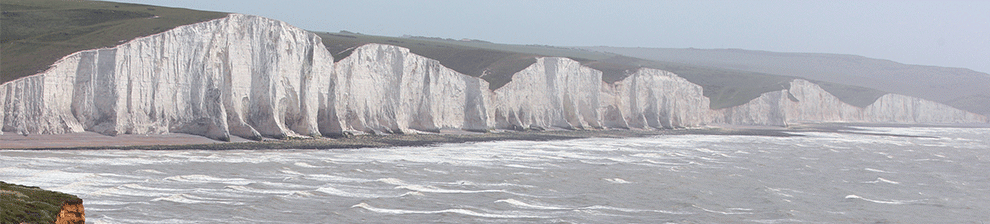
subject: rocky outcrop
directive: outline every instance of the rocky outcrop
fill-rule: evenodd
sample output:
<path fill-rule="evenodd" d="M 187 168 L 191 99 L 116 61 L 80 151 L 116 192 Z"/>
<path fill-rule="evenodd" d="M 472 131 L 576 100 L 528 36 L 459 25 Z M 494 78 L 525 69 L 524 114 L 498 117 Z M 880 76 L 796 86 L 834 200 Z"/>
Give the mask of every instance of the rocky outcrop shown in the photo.
<path fill-rule="evenodd" d="M 798 79 L 790 82 L 790 88 L 778 91 L 765 93 L 746 104 L 717 111 L 720 115 L 716 118 L 716 122 L 723 123 L 749 125 L 768 125 L 785 126 L 789 123 L 814 122 L 861 122 L 884 123 L 984 123 L 988 121 L 986 117 L 954 108 L 938 103 L 917 98 L 894 94 L 887 94 L 865 108 L 856 107 L 843 102 L 817 85 L 805 80 Z"/>
<path fill-rule="evenodd" d="M 75 201 L 63 203 L 55 221 L 55 224 L 85 224 L 85 213 L 83 204 L 81 200 Z"/>
<path fill-rule="evenodd" d="M 189 133 L 221 140 L 236 136 L 252 139 L 379 133 L 438 132 L 443 129 L 486 131 L 493 129 L 651 129 L 695 127 L 713 123 L 783 126 L 795 122 L 874 122 L 929 123 L 988 122 L 985 117 L 929 101 L 891 94 L 864 108 L 848 105 L 809 81 L 793 80 L 787 89 L 766 93 L 744 105 L 712 111 L 701 87 L 669 72 L 645 68 L 611 84 L 602 81 L 602 73 L 568 58 L 544 57 L 512 76 L 511 81 L 492 92 L 484 80 L 462 74 L 441 65 L 438 61 L 413 54 L 407 49 L 390 45 L 370 44 L 356 48 L 350 56 L 336 63 L 318 36 L 279 21 L 253 16 L 232 14 L 225 18 L 184 26 L 158 34 L 133 40 L 115 47 L 78 52 L 65 57 L 44 72 L 0 85 L 0 129 L 25 134 L 54 134 L 89 131 L 110 135 L 131 134 Z"/>

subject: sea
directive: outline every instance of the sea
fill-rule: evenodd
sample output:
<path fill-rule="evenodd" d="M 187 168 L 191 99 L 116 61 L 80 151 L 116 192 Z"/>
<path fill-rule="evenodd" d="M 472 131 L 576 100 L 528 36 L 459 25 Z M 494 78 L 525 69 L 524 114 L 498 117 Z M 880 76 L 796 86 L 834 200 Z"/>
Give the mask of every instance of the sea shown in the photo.
<path fill-rule="evenodd" d="M 145 151 L 139 150 L 0 150 L 0 180 L 73 194 L 83 198 L 87 223 L 986 223 L 990 222 L 990 128 L 910 127 L 863 127 L 847 132 L 797 132 L 791 137 L 746 135 L 667 135 L 633 138 L 593 138 L 547 141 L 505 141 L 441 144 L 431 146 L 318 150 Z"/>

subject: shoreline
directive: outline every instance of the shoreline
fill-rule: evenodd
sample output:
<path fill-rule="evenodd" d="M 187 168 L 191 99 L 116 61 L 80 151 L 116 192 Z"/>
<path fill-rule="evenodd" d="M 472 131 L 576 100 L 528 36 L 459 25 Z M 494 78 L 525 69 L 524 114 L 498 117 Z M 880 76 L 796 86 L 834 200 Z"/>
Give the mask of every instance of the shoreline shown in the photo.
<path fill-rule="evenodd" d="M 253 150 L 306 149 L 345 149 L 420 146 L 455 143 L 503 141 L 545 141 L 587 138 L 625 138 L 667 135 L 752 135 L 776 137 L 786 137 L 803 136 L 802 132 L 825 132 L 905 137 L 929 137 L 866 132 L 862 128 L 879 127 L 943 127 L 966 128 L 990 128 L 990 125 L 971 125 L 887 124 L 820 123 L 794 124 L 787 127 L 759 126 L 713 125 L 699 128 L 650 130 L 627 130 L 623 129 L 603 130 L 556 130 L 534 131 L 504 131 L 481 133 L 458 131 L 451 133 L 404 134 L 392 135 L 360 135 L 339 138 L 319 137 L 303 139 L 264 139 L 258 142 L 235 137 L 229 142 L 217 141 L 200 136 L 174 133 L 157 135 L 130 135 L 106 136 L 91 132 L 51 135 L 39 135 L 23 136 L 8 132 L 0 136 L 0 150 Z"/>

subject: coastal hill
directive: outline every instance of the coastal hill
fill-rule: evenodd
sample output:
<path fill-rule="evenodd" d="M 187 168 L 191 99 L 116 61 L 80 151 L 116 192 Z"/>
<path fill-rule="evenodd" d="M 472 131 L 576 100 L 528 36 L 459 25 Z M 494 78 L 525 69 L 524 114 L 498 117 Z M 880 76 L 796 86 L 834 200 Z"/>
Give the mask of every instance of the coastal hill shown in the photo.
<path fill-rule="evenodd" d="M 306 31 L 281 21 L 255 16 L 231 13 L 215 19 L 182 25 L 157 33 L 128 40 L 115 39 L 117 45 L 73 52 L 60 57 L 43 71 L 0 84 L 0 119 L 3 131 L 25 135 L 93 132 L 105 135 L 187 133 L 229 142 L 232 136 L 255 140 L 376 134 L 437 133 L 447 129 L 486 132 L 506 130 L 663 129 L 700 127 L 712 124 L 735 124 L 786 126 L 795 122 L 986 123 L 988 118 L 928 100 L 864 88 L 785 76 L 656 61 L 575 49 L 542 46 L 494 44 L 482 41 L 413 37 L 398 38 L 363 35 L 349 32 L 331 33 Z M 59 4 L 10 7 L 45 11 L 39 6 L 60 10 Z M 11 30 L 30 29 L 33 24 L 13 22 Z M 2 66 L 17 66 L 24 61 L 3 61 Z M 79 4 L 108 4 L 103 2 L 83 2 Z M 154 16 L 135 19 L 162 19 Z"/>
<path fill-rule="evenodd" d="M 693 49 L 647 48 L 586 47 L 581 49 L 621 54 L 625 56 L 692 65 L 795 77 L 861 87 L 927 99 L 979 114 L 990 115 L 990 74 L 974 71 L 970 69 L 901 64 L 893 61 L 850 55 L 811 53 L 787 53 L 734 49 Z M 833 93 L 843 92 L 827 89 Z"/>

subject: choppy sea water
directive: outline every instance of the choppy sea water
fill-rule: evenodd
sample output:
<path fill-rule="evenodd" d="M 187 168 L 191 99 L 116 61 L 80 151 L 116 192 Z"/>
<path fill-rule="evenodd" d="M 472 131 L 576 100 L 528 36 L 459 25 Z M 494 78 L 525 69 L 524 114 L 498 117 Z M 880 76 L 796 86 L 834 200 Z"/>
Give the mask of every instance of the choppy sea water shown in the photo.
<path fill-rule="evenodd" d="M 0 151 L 0 180 L 74 194 L 83 198 L 88 223 L 349 223 L 360 222 L 405 223 L 439 222 L 458 223 L 728 223 L 986 223 L 990 218 L 990 128 L 868 128 L 862 132 L 926 137 L 811 132 L 802 137 L 679 135 L 615 139 L 596 138 L 558 141 L 510 141 L 449 144 L 425 147 L 377 148 L 342 150 L 199 151 Z"/>

